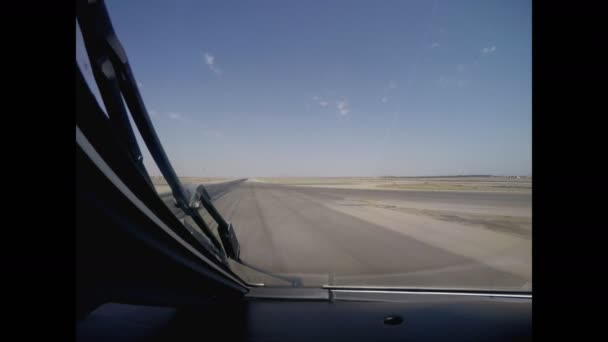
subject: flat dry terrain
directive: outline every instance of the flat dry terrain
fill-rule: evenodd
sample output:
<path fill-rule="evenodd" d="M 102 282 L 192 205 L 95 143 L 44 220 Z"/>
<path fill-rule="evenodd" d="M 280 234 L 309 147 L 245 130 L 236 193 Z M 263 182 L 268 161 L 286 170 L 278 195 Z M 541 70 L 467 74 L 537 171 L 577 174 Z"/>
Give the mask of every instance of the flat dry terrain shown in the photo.
<path fill-rule="evenodd" d="M 532 182 L 530 178 L 487 177 L 442 177 L 431 178 L 251 178 L 246 181 L 223 183 L 229 179 L 207 178 L 182 178 L 183 182 L 212 184 L 214 202 L 225 218 L 233 223 L 241 248 L 241 259 L 255 267 L 282 277 L 298 278 L 303 286 L 340 285 L 355 285 L 523 290 L 531 290 L 532 229 L 531 190 Z M 248 282 L 284 286 L 284 282 L 235 263 L 234 270 Z M 160 180 L 156 180 L 157 187 L 168 187 Z"/>
<path fill-rule="evenodd" d="M 531 290 L 531 237 L 532 233 L 531 180 L 493 179 L 397 179 L 347 178 L 251 179 L 233 186 L 223 196 L 213 199 L 220 212 L 233 223 L 240 243 L 242 260 L 276 275 L 298 278 L 304 286 L 339 285 L 355 285 Z M 272 284 L 278 281 L 242 267 L 236 272 L 252 283 Z M 403 185 L 432 183 L 441 189 L 408 189 L 386 187 L 393 182 Z M 477 190 L 450 190 L 457 183 Z M 478 190 L 486 186 L 493 190 Z"/>
<path fill-rule="evenodd" d="M 221 183 L 231 181 L 236 179 L 234 178 L 225 178 L 203 177 L 179 177 L 180 181 L 183 183 L 206 184 L 210 184 Z M 171 190 L 165 179 L 162 177 L 152 177 L 152 182 L 156 189 L 158 193 L 163 193 L 170 192 Z"/>
<path fill-rule="evenodd" d="M 453 191 L 470 191 L 527 192 L 531 191 L 532 183 L 531 178 L 487 177 L 459 177 L 399 178 L 349 177 L 337 178 L 316 178 L 312 177 L 306 178 L 292 177 L 294 178 L 256 178 L 255 181 L 265 183 L 285 185 L 313 187 L 336 188 L 365 189 L 408 190 Z"/>

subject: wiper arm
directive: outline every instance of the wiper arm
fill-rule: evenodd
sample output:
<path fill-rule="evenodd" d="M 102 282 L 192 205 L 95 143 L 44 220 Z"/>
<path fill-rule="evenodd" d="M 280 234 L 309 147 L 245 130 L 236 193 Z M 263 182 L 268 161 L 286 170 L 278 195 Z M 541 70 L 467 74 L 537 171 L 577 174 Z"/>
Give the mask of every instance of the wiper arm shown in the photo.
<path fill-rule="evenodd" d="M 197 210 L 202 205 L 218 225 L 218 233 L 227 256 L 235 260 L 240 260 L 240 248 L 232 224 L 223 218 L 223 217 L 216 208 L 211 199 L 211 198 L 204 185 L 186 184 L 182 187 L 188 196 L 187 207 L 191 208 L 191 210 Z"/>
<path fill-rule="evenodd" d="M 113 29 L 104 1 L 77 0 L 77 16 L 93 72 L 103 100 L 114 127 L 125 144 L 129 149 L 141 172 L 151 187 L 154 187 L 143 165 L 143 159 L 122 100 L 124 100 L 135 123 L 149 151 L 168 184 L 178 207 L 193 220 L 211 242 L 211 247 L 199 236 L 195 236 L 204 248 L 212 250 L 224 264 L 228 265 L 227 257 L 253 269 L 283 280 L 289 281 L 295 286 L 301 286 L 301 280 L 273 275 L 247 264 L 240 259 L 240 247 L 232 224 L 224 219 L 214 206 L 208 193 L 203 185 L 194 188 L 190 186 L 185 187 L 178 178 L 165 152 L 153 126 L 138 89 L 125 52 Z M 218 224 L 218 231 L 221 241 L 216 238 L 198 211 L 201 203 Z"/>
<path fill-rule="evenodd" d="M 77 16 L 96 81 L 109 115 L 122 139 L 129 148 L 133 157 L 138 163 L 140 170 L 151 186 L 153 186 L 143 165 L 141 155 L 121 99 L 124 98 L 133 119 L 150 153 L 170 187 L 178 206 L 188 215 L 192 218 L 215 247 L 221 260 L 227 264 L 226 254 L 220 241 L 213 235 L 196 208 L 190 206 L 183 187 L 174 170 L 163 148 L 152 124 L 138 89 L 125 52 L 113 29 L 107 10 L 103 1 L 95 1 L 79 0 L 77 4 Z"/>
<path fill-rule="evenodd" d="M 91 5 L 90 8 L 79 3 L 77 16 L 85 47 L 90 60 L 92 72 L 106 108 L 110 123 L 113 127 L 122 143 L 126 145 L 127 149 L 135 161 L 138 168 L 148 183 L 152 184 L 150 179 L 143 165 L 143 158 L 135 138 L 123 101 L 119 86 L 120 78 L 112 62 L 116 55 L 117 45 L 113 43 L 114 48 L 110 47 L 107 41 L 104 37 L 111 33 L 111 27 L 103 19 L 98 10 Z"/>
<path fill-rule="evenodd" d="M 240 257 L 240 246 L 233 227 L 232 223 L 228 222 L 215 207 L 207 190 L 204 185 L 194 186 L 196 185 L 189 185 L 185 187 L 192 193 L 191 206 L 196 207 L 198 206 L 197 199 L 212 217 L 218 225 L 218 232 L 225 250 L 228 256 L 237 262 L 242 265 L 269 276 L 275 278 L 288 282 L 294 287 L 302 287 L 302 280 L 299 278 L 276 275 L 245 262 Z"/>
<path fill-rule="evenodd" d="M 211 216 L 218 224 L 218 232 L 222 243 L 228 257 L 238 261 L 240 260 L 240 246 L 235 234 L 234 229 L 231 223 L 224 219 L 212 202 L 211 198 L 203 184 L 199 185 L 193 192 L 195 193 L 203 206 Z"/>

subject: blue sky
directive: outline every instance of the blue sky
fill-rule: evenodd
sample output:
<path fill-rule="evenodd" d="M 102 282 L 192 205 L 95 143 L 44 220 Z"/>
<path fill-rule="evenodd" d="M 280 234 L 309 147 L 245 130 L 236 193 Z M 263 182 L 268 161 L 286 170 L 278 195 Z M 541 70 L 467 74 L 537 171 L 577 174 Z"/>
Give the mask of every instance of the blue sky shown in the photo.
<path fill-rule="evenodd" d="M 145 102 L 159 135 L 176 170 L 181 176 L 351 176 L 476 174 L 531 175 L 531 5 L 530 1 L 200 1 L 106 1 L 115 29 L 126 50 Z M 77 58 L 86 74 L 84 52 L 77 36 Z M 144 157 L 151 174 L 159 174 L 147 152 Z"/>

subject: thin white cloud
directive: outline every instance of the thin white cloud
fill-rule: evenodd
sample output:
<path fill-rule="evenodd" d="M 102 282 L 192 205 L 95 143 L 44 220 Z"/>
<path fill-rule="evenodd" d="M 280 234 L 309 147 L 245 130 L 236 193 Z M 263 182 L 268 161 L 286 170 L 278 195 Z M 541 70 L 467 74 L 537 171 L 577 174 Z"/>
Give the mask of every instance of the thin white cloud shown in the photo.
<path fill-rule="evenodd" d="M 215 64 L 214 63 L 215 57 L 213 55 L 206 53 L 205 54 L 205 60 L 206 64 L 211 65 Z"/>
<path fill-rule="evenodd" d="M 143 84 L 141 82 L 137 81 L 137 84 L 138 88 L 143 88 Z"/>
<path fill-rule="evenodd" d="M 158 111 L 154 110 L 150 110 L 149 113 L 149 114 L 153 116 L 157 116 L 158 115 Z"/>
<path fill-rule="evenodd" d="M 348 102 L 344 100 L 340 101 L 337 101 L 336 104 L 336 108 L 338 109 L 338 113 L 343 116 L 348 115 L 350 112 L 350 110 Z"/>
<path fill-rule="evenodd" d="M 448 86 L 450 82 L 445 77 L 441 76 L 440 76 L 438 81 L 437 81 L 439 85 L 440 86 L 444 88 Z"/>
<path fill-rule="evenodd" d="M 204 56 L 205 63 L 209 68 L 211 71 L 217 75 L 221 75 L 222 74 L 222 70 L 216 65 L 215 58 L 215 56 L 211 55 L 213 54 L 205 53 Z"/>
<path fill-rule="evenodd" d="M 496 51 L 496 47 L 497 46 L 493 45 L 489 47 L 484 47 L 481 51 L 482 55 L 486 56 Z"/>
<path fill-rule="evenodd" d="M 384 91 L 384 95 L 381 97 L 380 101 L 383 103 L 387 103 L 389 98 L 388 98 L 387 94 L 390 94 L 392 90 L 397 88 L 397 84 L 395 81 L 391 80 L 391 82 L 390 80 L 387 87 Z"/>
<path fill-rule="evenodd" d="M 181 120 L 183 118 L 182 114 L 175 112 L 170 112 L 166 114 L 170 119 L 175 120 Z"/>
<path fill-rule="evenodd" d="M 314 101 L 318 103 L 318 105 L 324 108 L 328 106 L 329 104 L 330 103 L 322 98 L 323 97 L 318 96 L 314 96 L 312 97 L 313 101 Z"/>
<path fill-rule="evenodd" d="M 438 42 L 434 42 L 431 44 L 431 48 L 435 48 L 439 47 L 439 43 Z"/>
<path fill-rule="evenodd" d="M 463 64 L 459 64 L 457 67 L 457 70 L 460 72 L 464 72 L 465 70 L 465 66 Z"/>
<path fill-rule="evenodd" d="M 222 132 L 214 130 L 205 130 L 204 133 L 207 136 L 209 136 L 218 138 L 223 136 Z"/>

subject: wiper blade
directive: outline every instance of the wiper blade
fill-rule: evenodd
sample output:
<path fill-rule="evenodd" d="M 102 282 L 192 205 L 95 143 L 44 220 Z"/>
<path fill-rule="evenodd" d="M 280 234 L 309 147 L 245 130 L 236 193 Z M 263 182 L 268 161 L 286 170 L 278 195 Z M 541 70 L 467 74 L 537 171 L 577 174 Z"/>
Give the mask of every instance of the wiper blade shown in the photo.
<path fill-rule="evenodd" d="M 223 217 L 216 208 L 211 199 L 211 198 L 204 185 L 193 185 L 189 184 L 184 186 L 187 191 L 191 195 L 189 203 L 189 206 L 196 208 L 200 205 L 203 206 L 218 225 L 218 233 L 227 256 L 238 261 L 240 260 L 240 246 L 233 228 L 232 224 L 226 220 Z"/>
<path fill-rule="evenodd" d="M 103 1 L 95 1 L 79 0 L 77 4 L 77 17 L 97 84 L 108 113 L 124 143 L 129 147 L 133 158 L 137 161 L 141 172 L 146 178 L 152 188 L 152 183 L 143 165 L 142 158 L 122 101 L 123 98 L 142 137 L 156 164 L 170 187 L 177 204 L 200 228 L 214 246 L 221 260 L 227 265 L 226 254 L 220 241 L 213 235 L 196 208 L 191 207 L 183 187 L 174 170 L 163 148 L 152 124 L 138 89 L 125 52 L 113 29 L 107 10 Z"/>
<path fill-rule="evenodd" d="M 111 27 L 101 18 L 98 10 L 86 7 L 81 4 L 78 8 L 77 18 L 83 37 L 83 41 L 89 57 L 92 71 L 102 99 L 106 108 L 110 123 L 120 139 L 136 162 L 136 165 L 148 183 L 152 184 L 150 179 L 143 165 L 143 158 L 139 148 L 124 106 L 119 84 L 120 78 L 112 62 L 115 58 L 117 47 L 116 43 L 112 44 L 114 48 L 109 47 L 105 37 L 112 33 Z"/>
<path fill-rule="evenodd" d="M 218 232 L 227 255 L 235 260 L 240 261 L 240 246 L 238 241 L 232 224 L 224 219 L 222 215 L 218 211 L 212 202 L 210 197 L 204 185 L 200 185 L 197 189 L 201 194 L 200 196 L 202 203 L 205 208 L 218 224 Z"/>
<path fill-rule="evenodd" d="M 240 257 L 240 246 L 232 224 L 224 218 L 214 205 L 210 196 L 205 186 L 201 184 L 197 186 L 192 184 L 188 184 L 184 186 L 186 190 L 190 195 L 190 199 L 189 206 L 197 208 L 202 205 L 218 225 L 218 232 L 224 248 L 228 257 L 240 264 L 244 266 L 266 275 L 289 283 L 294 287 L 301 287 L 303 283 L 300 278 L 283 276 L 274 274 L 243 261 Z"/>

